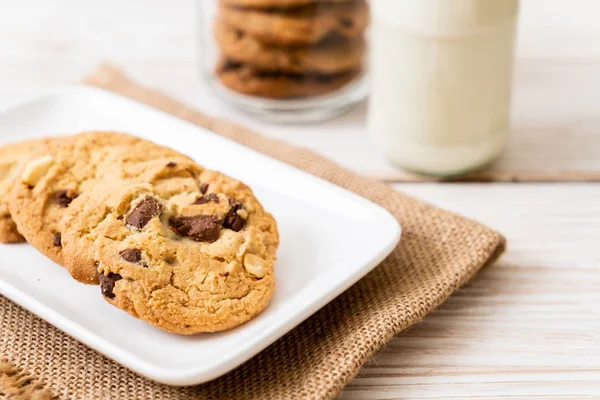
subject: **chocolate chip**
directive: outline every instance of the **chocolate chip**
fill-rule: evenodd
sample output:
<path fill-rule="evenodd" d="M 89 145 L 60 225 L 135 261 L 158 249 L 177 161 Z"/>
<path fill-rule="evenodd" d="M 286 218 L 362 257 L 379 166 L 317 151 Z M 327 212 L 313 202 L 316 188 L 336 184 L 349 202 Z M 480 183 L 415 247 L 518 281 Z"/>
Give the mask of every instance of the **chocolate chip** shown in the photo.
<path fill-rule="evenodd" d="M 354 26 L 354 22 L 350 19 L 346 18 L 340 20 L 341 25 L 345 28 L 351 28 Z"/>
<path fill-rule="evenodd" d="M 58 205 L 63 208 L 66 208 L 78 195 L 73 193 L 69 190 L 60 190 L 55 193 L 55 199 Z"/>
<path fill-rule="evenodd" d="M 167 167 L 171 168 L 176 166 L 177 164 L 174 162 L 170 162 L 166 164 L 166 168 Z"/>
<path fill-rule="evenodd" d="M 221 227 L 218 218 L 213 215 L 198 215 L 200 216 L 186 217 L 172 217 L 169 219 L 169 223 L 174 230 L 181 236 L 189 237 L 199 242 L 212 242 L 218 239 Z"/>
<path fill-rule="evenodd" d="M 127 249 L 119 253 L 122 259 L 123 259 L 128 262 L 133 263 L 139 263 L 141 260 L 141 251 L 138 249 L 133 248 L 131 249 Z"/>
<path fill-rule="evenodd" d="M 209 184 L 207 183 L 201 183 L 200 186 L 200 190 L 202 194 L 206 194 L 207 190 L 208 190 Z"/>
<path fill-rule="evenodd" d="M 113 292 L 115 285 L 117 281 L 123 278 L 118 274 L 112 273 L 112 272 L 107 275 L 102 274 L 104 273 L 97 272 L 97 274 L 100 284 L 101 289 L 101 293 L 106 297 L 112 299 L 116 297 Z"/>
<path fill-rule="evenodd" d="M 217 203 L 219 203 L 219 197 L 214 193 L 209 193 L 211 194 L 204 195 L 196 200 L 193 204 L 195 205 L 199 205 L 208 203 L 212 202 Z"/>
<path fill-rule="evenodd" d="M 231 274 L 227 271 L 226 271 L 222 273 L 222 276 L 227 277 Z"/>
<path fill-rule="evenodd" d="M 58 247 L 62 246 L 61 239 L 62 239 L 61 234 L 62 233 L 58 232 L 53 234 L 53 245 L 57 247 Z"/>
<path fill-rule="evenodd" d="M 237 70 L 241 68 L 242 64 L 229 59 L 227 59 L 221 64 L 220 69 L 223 72 L 227 72 Z"/>
<path fill-rule="evenodd" d="M 154 198 L 150 196 L 145 197 L 125 219 L 126 223 L 138 229 L 142 229 L 152 218 L 161 214 L 164 209 L 163 205 Z"/>
<path fill-rule="evenodd" d="M 226 214 L 225 218 L 223 222 L 223 227 L 234 230 L 236 232 L 240 231 L 243 227 L 246 221 L 246 220 L 239 216 L 237 213 L 238 210 L 242 209 L 242 205 L 239 201 L 230 198 L 229 200 L 231 207 L 227 214 Z"/>

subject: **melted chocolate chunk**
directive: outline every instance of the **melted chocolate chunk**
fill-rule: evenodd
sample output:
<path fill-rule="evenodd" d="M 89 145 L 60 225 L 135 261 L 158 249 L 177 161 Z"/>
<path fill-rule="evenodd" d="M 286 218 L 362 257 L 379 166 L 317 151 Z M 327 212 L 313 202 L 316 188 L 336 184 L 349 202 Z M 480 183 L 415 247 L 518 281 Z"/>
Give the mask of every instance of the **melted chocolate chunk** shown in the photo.
<path fill-rule="evenodd" d="M 199 205 L 208 203 L 212 202 L 217 203 L 219 203 L 219 197 L 214 193 L 209 193 L 211 194 L 204 195 L 196 200 L 193 204 L 195 205 Z"/>
<path fill-rule="evenodd" d="M 169 162 L 166 164 L 166 168 L 167 167 L 171 168 L 176 166 L 177 164 L 174 162 Z"/>
<path fill-rule="evenodd" d="M 65 208 L 78 196 L 77 194 L 73 194 L 70 190 L 60 190 L 55 193 L 55 199 L 57 203 L 60 207 Z"/>
<path fill-rule="evenodd" d="M 131 249 L 127 249 L 119 253 L 122 259 L 123 259 L 128 262 L 133 263 L 139 263 L 141 260 L 141 251 L 138 249 L 133 248 Z"/>
<path fill-rule="evenodd" d="M 169 219 L 169 223 L 174 230 L 181 236 L 189 237 L 199 242 L 212 242 L 218 239 L 221 227 L 221 226 L 217 217 L 213 215 L 198 215 L 200 216 L 186 217 L 172 217 Z"/>
<path fill-rule="evenodd" d="M 243 208 L 242 204 L 238 201 L 230 198 L 229 200 L 231 207 L 227 214 L 226 214 L 225 218 L 223 222 L 223 227 L 234 230 L 236 232 L 240 231 L 243 227 L 246 221 L 246 220 L 241 217 L 237 214 L 237 211 Z"/>
<path fill-rule="evenodd" d="M 138 229 L 142 229 L 152 218 L 161 214 L 164 209 L 163 205 L 154 198 L 150 196 L 147 196 L 140 202 L 130 214 L 126 217 L 125 222 L 130 225 Z"/>
<path fill-rule="evenodd" d="M 202 194 L 206 194 L 207 190 L 208 190 L 209 184 L 207 183 L 201 183 L 200 186 L 200 190 Z"/>
<path fill-rule="evenodd" d="M 101 291 L 102 295 L 106 297 L 112 299 L 116 297 L 113 292 L 115 285 L 117 281 L 123 278 L 118 274 L 112 273 L 112 272 L 107 275 L 97 272 L 97 275 L 100 283 Z"/>
<path fill-rule="evenodd" d="M 63 246 L 62 245 L 61 238 L 62 240 L 61 233 L 59 232 L 53 234 L 53 245 L 57 247 Z"/>

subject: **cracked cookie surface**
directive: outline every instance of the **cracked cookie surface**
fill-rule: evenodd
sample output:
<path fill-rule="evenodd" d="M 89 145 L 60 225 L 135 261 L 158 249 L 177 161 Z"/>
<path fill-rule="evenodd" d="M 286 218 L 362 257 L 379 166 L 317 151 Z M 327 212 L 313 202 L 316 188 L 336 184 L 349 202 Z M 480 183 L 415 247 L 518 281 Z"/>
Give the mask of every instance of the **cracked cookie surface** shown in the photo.
<path fill-rule="evenodd" d="M 168 166 L 164 168 L 163 179 L 154 184 L 121 185 L 103 184 L 83 194 L 72 202 L 62 222 L 64 252 L 85 254 L 69 260 L 80 264 L 68 267 L 99 275 L 102 296 L 114 306 L 167 331 L 183 334 L 218 331 L 232 328 L 251 319 L 265 308 L 273 294 L 275 253 L 279 242 L 276 221 L 264 209 L 246 185 L 222 174 L 191 165 L 181 169 L 192 171 L 191 177 L 173 178 Z"/>
<path fill-rule="evenodd" d="M 30 158 L 14 182 L 7 197 L 9 211 L 20 234 L 39 251 L 59 264 L 64 265 L 61 239 L 60 220 L 74 198 L 92 187 L 100 180 L 136 180 L 135 170 L 146 160 L 166 158 L 190 160 L 188 158 L 172 150 L 133 136 L 112 132 L 87 132 L 72 136 L 56 138 L 37 150 L 35 155 Z"/>

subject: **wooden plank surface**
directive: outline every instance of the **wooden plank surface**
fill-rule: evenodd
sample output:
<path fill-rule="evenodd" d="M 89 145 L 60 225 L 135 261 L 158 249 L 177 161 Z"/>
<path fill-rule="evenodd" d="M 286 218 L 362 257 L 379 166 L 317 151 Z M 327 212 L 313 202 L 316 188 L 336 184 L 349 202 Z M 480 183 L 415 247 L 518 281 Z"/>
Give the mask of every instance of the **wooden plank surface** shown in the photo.
<path fill-rule="evenodd" d="M 341 395 L 340 399 L 533 398 L 600 398 L 600 207 L 600 185 L 591 183 L 560 184 L 404 183 L 393 187 L 491 225 L 507 235 L 510 246 L 504 258 L 410 331 L 395 338 L 363 370 Z M 404 179 L 405 175 L 386 163 L 368 140 L 364 126 L 365 104 L 334 121 L 308 126 L 279 126 L 254 121 L 212 98 L 197 78 L 194 1 L 134 0 L 122 1 L 24 0 L 0 4 L 0 107 L 54 86 L 65 84 L 83 77 L 99 62 L 107 59 L 125 68 L 135 78 L 210 113 L 234 119 L 267 135 L 311 148 L 358 172 L 388 180 Z M 600 4 L 597 0 L 523 0 L 515 82 L 514 125 L 509 152 L 495 168 L 510 182 L 516 171 L 526 171 L 543 181 L 565 173 L 595 181 L 600 170 Z"/>
<path fill-rule="evenodd" d="M 596 251 L 600 244 L 600 186 L 585 184 L 486 184 L 484 190 L 481 184 L 421 184 L 396 184 L 398 189 L 483 222 L 502 231 L 508 238 L 508 251 L 498 264 L 483 271 L 475 281 L 461 290 L 435 312 L 408 332 L 393 339 L 379 355 L 363 368 L 360 374 L 346 389 L 339 399 L 391 399 L 402 398 L 421 399 L 454 398 L 462 399 L 553 398 L 600 398 L 600 252 Z"/>

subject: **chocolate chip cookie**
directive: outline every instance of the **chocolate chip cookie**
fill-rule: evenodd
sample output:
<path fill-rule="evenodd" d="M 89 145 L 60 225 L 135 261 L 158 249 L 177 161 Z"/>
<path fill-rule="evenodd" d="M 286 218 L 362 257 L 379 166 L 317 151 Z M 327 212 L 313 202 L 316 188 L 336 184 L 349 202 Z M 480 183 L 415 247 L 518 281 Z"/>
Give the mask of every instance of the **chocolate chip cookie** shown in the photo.
<path fill-rule="evenodd" d="M 258 70 L 267 71 L 283 71 L 301 74 L 315 72 L 325 74 L 334 74 L 345 71 L 360 69 L 363 59 L 365 48 L 364 39 L 361 37 L 351 40 L 340 38 L 334 38 L 322 42 L 314 46 L 280 46 L 266 44 L 240 30 L 231 27 L 218 20 L 215 23 L 215 37 L 225 57 L 236 62 L 245 64 Z"/>
<path fill-rule="evenodd" d="M 20 172 L 32 156 L 47 146 L 52 139 L 39 139 L 10 144 L 0 147 L 0 243 L 18 243 L 26 241 L 18 231 L 17 227 L 10 214 L 8 204 L 8 194 L 13 183 Z"/>
<path fill-rule="evenodd" d="M 369 23 L 369 10 L 364 0 L 357 1 L 313 3 L 300 7 L 289 9 L 260 9 L 233 7 L 221 0 L 219 8 L 219 17 L 223 23 L 238 31 L 242 31 L 264 43 L 279 45 L 291 45 L 314 44 L 332 35 L 341 36 L 347 38 L 356 38 L 362 35 Z"/>
<path fill-rule="evenodd" d="M 27 241 L 48 257 L 62 265 L 64 261 L 62 254 L 60 220 L 72 200 L 93 186 L 95 182 L 104 179 L 120 180 L 135 179 L 136 173 L 129 171 L 139 167 L 139 163 L 151 159 L 165 158 L 164 163 L 178 159 L 190 160 L 174 151 L 132 136 L 111 132 L 91 132 L 57 139 L 38 151 L 26 164 L 13 185 L 7 198 L 10 213 L 19 231 Z"/>
<path fill-rule="evenodd" d="M 151 184 L 124 185 L 104 184 L 84 193 L 72 202 L 62 221 L 64 254 L 87 253 L 85 257 L 67 258 L 70 262 L 79 260 L 82 265 L 69 265 L 69 270 L 79 269 L 97 274 L 100 282 L 100 290 L 106 301 L 136 317 L 165 330 L 182 334 L 191 334 L 229 329 L 248 321 L 264 309 L 272 296 L 274 285 L 273 267 L 278 240 L 277 226 L 272 216 L 264 210 L 249 188 L 240 182 L 218 173 L 191 166 L 187 169 L 199 173 L 185 182 L 170 179 L 169 167 L 163 165 L 164 180 L 161 185 Z"/>
<path fill-rule="evenodd" d="M 279 99 L 312 96 L 329 93 L 346 85 L 351 82 L 359 75 L 361 71 L 349 71 L 336 74 L 325 75 L 316 73 L 308 74 L 290 73 L 282 71 L 261 71 L 253 69 L 246 65 L 228 60 L 223 60 L 217 67 L 216 74 L 220 81 L 231 90 L 248 95 Z"/>
<path fill-rule="evenodd" d="M 167 199 L 183 191 L 206 193 L 208 189 L 208 183 L 199 183 L 199 176 L 205 170 L 189 160 L 173 158 L 158 159 L 132 164 L 123 164 L 118 167 L 122 176 L 117 179 L 108 180 L 106 183 L 116 186 L 130 184 L 127 182 L 138 182 L 151 184 L 156 194 Z M 99 284 L 95 261 L 93 260 L 92 243 L 89 235 L 78 236 L 84 231 L 79 230 L 64 232 L 65 221 L 68 221 L 67 227 L 76 224 L 80 226 L 86 223 L 94 223 L 89 221 L 78 221 L 79 217 L 78 210 L 71 213 L 67 211 L 66 215 L 71 217 L 64 217 L 60 225 L 62 253 L 65 265 L 74 279 L 87 284 Z M 140 220 L 131 222 L 139 228 L 142 224 Z M 72 202 L 69 207 L 75 207 L 76 202 Z M 212 195 L 207 196 L 209 200 Z"/>

